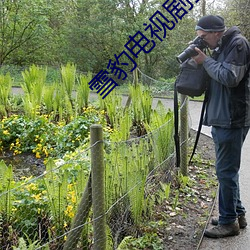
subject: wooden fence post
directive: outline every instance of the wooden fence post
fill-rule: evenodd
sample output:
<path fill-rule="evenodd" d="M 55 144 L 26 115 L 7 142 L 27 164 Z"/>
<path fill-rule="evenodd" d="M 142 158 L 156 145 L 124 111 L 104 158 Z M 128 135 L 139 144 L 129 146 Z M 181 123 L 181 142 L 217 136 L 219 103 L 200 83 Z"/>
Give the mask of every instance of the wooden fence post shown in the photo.
<path fill-rule="evenodd" d="M 105 195 L 104 188 L 105 190 L 104 175 L 104 158 L 103 135 L 103 131 L 101 125 L 96 124 L 91 126 L 90 130 L 91 142 L 91 167 L 92 173 L 91 171 L 92 181 L 92 194 L 93 216 L 93 229 L 94 239 L 93 250 L 106 250 L 106 227 L 105 204 Z"/>

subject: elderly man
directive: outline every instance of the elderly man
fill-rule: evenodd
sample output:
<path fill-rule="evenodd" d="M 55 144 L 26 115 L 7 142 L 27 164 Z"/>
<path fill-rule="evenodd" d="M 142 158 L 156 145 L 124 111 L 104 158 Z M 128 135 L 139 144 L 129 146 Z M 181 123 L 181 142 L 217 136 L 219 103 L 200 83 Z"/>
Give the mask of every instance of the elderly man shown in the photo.
<path fill-rule="evenodd" d="M 249 129 L 250 123 L 250 81 L 249 77 L 250 67 L 250 47 L 248 42 L 237 27 L 231 27 L 226 31 L 223 18 L 219 16 L 209 15 L 201 18 L 198 22 L 195 28 L 197 35 L 204 39 L 208 46 L 213 52 L 211 57 L 207 56 L 200 50 L 195 48 L 199 55 L 192 57 L 196 62 L 203 65 L 211 79 L 208 90 L 208 99 L 204 121 L 204 125 L 212 126 L 212 135 L 215 146 L 216 158 L 216 172 L 219 183 L 219 218 L 212 220 L 213 227 L 204 231 L 207 237 L 217 238 L 238 235 L 241 228 L 245 228 L 247 224 L 245 216 L 245 210 L 240 199 L 239 182 L 239 174 L 242 146 Z"/>

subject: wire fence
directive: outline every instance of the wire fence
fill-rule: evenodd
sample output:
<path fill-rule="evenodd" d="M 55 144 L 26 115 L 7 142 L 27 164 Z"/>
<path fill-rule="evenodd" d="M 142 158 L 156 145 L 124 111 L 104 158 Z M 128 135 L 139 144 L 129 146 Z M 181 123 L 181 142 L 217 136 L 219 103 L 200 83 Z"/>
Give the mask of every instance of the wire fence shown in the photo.
<path fill-rule="evenodd" d="M 0 243 L 1 249 L 97 249 L 118 249 L 130 237 L 135 237 L 144 231 L 138 231 L 140 223 L 151 218 L 155 215 L 154 206 L 163 197 L 162 193 L 167 191 L 162 189 L 162 183 L 170 184 L 176 172 L 175 163 L 173 115 L 169 115 L 167 122 L 143 136 L 117 142 L 99 137 L 87 148 L 79 148 L 74 154 L 73 159 L 69 156 L 57 161 L 49 159 L 43 167 L 43 174 L 36 176 L 24 177 L 18 180 L 19 186 L 13 185 L 17 182 L 13 169 L 2 161 L 0 167 Z M 182 103 L 180 110 L 186 109 L 187 97 Z M 92 179 L 103 171 L 103 175 L 95 181 Z M 187 138 L 182 139 L 182 147 L 186 142 Z M 104 204 L 104 210 L 96 213 Z M 96 166 L 102 167 L 96 170 L 92 170 Z M 97 145 L 102 147 L 96 151 Z"/>
<path fill-rule="evenodd" d="M 93 244 L 98 242 L 94 239 L 93 224 L 105 215 L 106 221 L 107 249 L 117 249 L 123 239 L 130 235 L 136 235 L 137 227 L 141 221 L 152 217 L 154 213 L 154 202 L 161 191 L 160 183 L 170 183 L 174 168 L 174 148 L 172 119 L 170 121 L 151 133 L 139 138 L 119 142 L 101 141 L 96 143 L 104 143 L 105 153 L 105 214 L 97 218 L 93 218 L 93 211 L 91 207 L 94 198 L 97 203 L 101 201 L 100 197 L 91 197 L 93 187 L 89 179 L 92 172 L 89 159 L 91 147 L 79 153 L 82 158 L 78 161 L 55 162 L 51 161 L 47 162 L 45 172 L 40 176 L 24 179 L 22 184 L 18 188 L 10 189 L 14 178 L 2 162 L 1 170 L 2 186 L 6 191 L 0 194 L 1 212 L 5 210 L 6 214 L 2 214 L 0 222 L 1 238 L 1 249 L 13 249 L 13 246 L 27 245 L 33 245 L 34 249 L 92 249 Z M 70 234 L 73 239 L 74 248 L 69 244 L 65 245 Z M 102 235 L 97 235 L 97 241 L 103 242 Z M 98 161 L 100 156 L 96 155 Z M 97 182 L 97 186 L 102 184 Z M 84 205 L 80 205 L 83 201 Z"/>

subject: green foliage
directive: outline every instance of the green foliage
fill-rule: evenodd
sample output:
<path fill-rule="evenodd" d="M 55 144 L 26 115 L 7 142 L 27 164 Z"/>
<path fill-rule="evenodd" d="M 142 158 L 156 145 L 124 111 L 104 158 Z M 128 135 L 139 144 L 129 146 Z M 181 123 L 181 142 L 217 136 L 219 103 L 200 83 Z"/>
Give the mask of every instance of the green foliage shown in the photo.
<path fill-rule="evenodd" d="M 7 75 L 0 75 L 0 116 L 7 116 L 7 113 L 9 109 L 9 104 L 8 99 L 10 95 L 11 92 L 12 80 L 9 73 L 5 74 Z"/>
<path fill-rule="evenodd" d="M 143 86 L 140 84 L 136 85 L 129 85 L 130 94 L 132 102 L 132 108 L 134 119 L 133 117 L 134 124 L 139 125 L 144 122 L 146 123 L 150 123 L 151 114 L 152 106 L 152 96 L 149 90 L 145 89 L 146 90 L 143 90 Z"/>
<path fill-rule="evenodd" d="M 47 68 L 43 69 L 37 66 L 33 65 L 28 69 L 30 70 L 25 70 L 22 74 L 24 81 L 21 85 L 23 90 L 24 90 L 24 96 L 23 100 L 24 104 L 24 110 L 27 116 L 32 117 L 34 118 L 37 114 L 37 111 L 39 114 L 39 110 L 41 105 L 43 94 L 43 90 L 45 85 L 47 72 Z"/>
<path fill-rule="evenodd" d="M 91 71 L 95 73 L 107 67 L 108 60 L 114 58 L 114 53 L 121 53 L 130 36 L 135 35 L 138 30 L 143 32 L 148 39 L 151 35 L 150 28 L 145 31 L 144 23 L 154 14 L 156 10 L 162 11 L 170 21 L 174 18 L 160 6 L 166 1 L 130 1 L 92 0 L 70 1 L 64 0 L 56 1 L 34 0 L 36 1 L 21 0 L 14 3 L 7 1 L 2 1 L 0 6 L 3 11 L 1 20 L 2 50 L 0 57 L 0 64 L 7 63 L 21 65 L 30 65 L 34 63 L 45 65 L 60 65 L 69 61 L 77 65 L 81 71 L 87 72 Z M 188 44 L 195 36 L 194 27 L 198 17 L 206 14 L 200 9 L 206 9 L 207 14 L 214 13 L 224 15 L 228 24 L 241 25 L 244 33 L 248 34 L 248 28 L 244 24 L 249 16 L 247 10 L 242 11 L 243 2 L 228 1 L 227 4 L 216 5 L 209 3 L 203 8 L 199 6 L 205 2 L 195 3 L 193 8 L 175 26 L 172 30 L 166 29 L 165 38 L 163 29 L 157 33 L 162 41 L 154 37 L 155 46 L 149 54 L 141 52 L 136 60 L 140 69 L 149 76 L 158 79 L 162 77 L 167 78 L 176 76 L 179 70 L 179 65 L 175 58 Z M 146 49 L 147 51 L 152 45 L 152 41 Z M 131 68 L 131 61 L 125 60 L 129 63 Z"/>
<path fill-rule="evenodd" d="M 62 86 L 64 88 L 67 95 L 70 100 L 72 100 L 72 92 L 74 88 L 76 79 L 76 66 L 73 64 L 67 63 L 67 65 L 66 66 L 62 66 L 61 68 Z"/>
<path fill-rule="evenodd" d="M 78 109 L 78 113 L 80 113 L 83 108 L 87 108 L 88 106 L 90 90 L 88 83 L 90 82 L 92 78 L 92 74 L 90 72 L 86 75 L 81 74 L 78 79 L 79 85 L 78 83 L 77 91 L 76 104 Z"/>
<path fill-rule="evenodd" d="M 131 141 L 131 145 L 126 145 L 127 142 L 111 143 L 110 147 L 112 154 L 107 154 L 105 158 L 107 159 L 106 162 L 105 175 L 106 181 L 105 187 L 107 207 L 111 207 L 112 203 L 118 200 L 125 195 L 128 197 L 124 199 L 125 207 L 129 207 L 136 225 L 138 225 L 142 218 L 142 214 L 145 208 L 144 203 L 144 193 L 149 163 L 151 159 L 150 145 L 148 143 L 147 139 L 140 139 L 140 141 Z"/>
<path fill-rule="evenodd" d="M 174 145 L 173 138 L 172 138 L 174 126 L 173 117 L 173 112 L 169 111 L 167 112 L 165 108 L 161 102 L 159 101 L 155 110 L 153 112 L 152 110 L 151 119 L 151 123 L 146 123 L 145 125 L 146 129 L 148 132 L 152 132 L 151 137 L 153 146 L 154 154 L 156 159 L 159 163 L 165 160 L 169 156 L 173 149 Z"/>
<path fill-rule="evenodd" d="M 40 245 L 39 241 L 34 241 L 34 242 L 28 237 L 30 236 L 25 235 L 26 237 L 24 238 L 27 238 L 27 243 L 23 237 L 20 237 L 18 240 L 18 246 L 13 246 L 13 250 L 34 250 L 39 248 L 40 246 Z M 48 245 L 47 247 L 43 247 L 44 250 L 49 250 L 49 249 Z"/>
<path fill-rule="evenodd" d="M 163 250 L 163 243 L 162 241 L 156 233 L 146 233 L 141 237 L 137 238 L 133 238 L 132 236 L 125 237 L 118 247 L 117 250 L 131 250 L 148 249 L 159 250 Z"/>
<path fill-rule="evenodd" d="M 28 229 L 24 229 L 22 237 L 26 234 L 35 242 L 37 238 L 37 219 L 41 217 L 56 227 L 49 226 L 49 236 L 58 236 L 63 234 L 70 228 L 70 224 L 74 216 L 79 198 L 86 184 L 90 170 L 89 157 L 84 150 L 89 144 L 89 127 L 94 123 L 100 123 L 104 125 L 104 129 L 107 136 L 105 152 L 106 170 L 105 178 L 106 206 L 111 211 L 107 219 L 112 223 L 112 215 L 120 216 L 122 221 L 130 218 L 135 228 L 139 227 L 148 214 L 153 206 L 149 199 L 145 200 L 145 191 L 150 167 L 167 158 L 171 152 L 171 144 L 166 146 L 166 142 L 171 141 L 173 125 L 171 112 L 167 112 L 159 102 L 155 111 L 151 109 L 152 97 L 150 92 L 139 85 L 133 89 L 133 99 L 134 105 L 124 110 L 121 103 L 121 97 L 114 92 L 104 100 L 100 99 L 100 109 L 98 110 L 89 105 L 80 112 L 74 110 L 76 103 L 71 102 L 69 93 L 72 89 L 72 85 L 64 83 L 63 87 L 58 83 L 51 86 L 47 93 L 53 100 L 53 104 L 44 98 L 40 108 L 44 113 L 50 109 L 51 114 L 31 116 L 23 115 L 15 115 L 2 119 L 0 123 L 0 146 L 3 151 L 11 149 L 15 155 L 26 151 L 35 153 L 37 158 L 43 157 L 47 159 L 45 176 L 37 182 L 24 181 L 21 189 L 13 193 L 15 197 L 14 206 L 14 216 L 18 229 L 29 225 Z M 135 133 L 132 121 L 135 116 L 139 124 L 146 127 L 148 133 L 145 137 L 130 139 Z M 26 83 L 35 82 L 32 72 L 37 70 L 33 69 L 25 73 Z M 151 237 L 146 237 L 135 243 L 140 247 L 146 246 Z M 65 82 L 71 82 L 75 75 L 73 70 L 73 76 L 70 68 L 69 76 L 65 73 Z M 32 84 L 27 84 L 26 89 L 27 94 L 32 88 Z M 55 162 L 50 158 L 50 155 L 62 159 Z M 86 89 L 87 82 L 85 78 L 82 90 Z M 156 242 L 155 247 L 159 247 L 157 240 L 151 238 L 152 242 Z M 56 115 L 60 115 L 60 122 L 56 122 Z M 63 238 L 56 243 L 61 246 L 63 242 Z M 120 199 L 123 204 L 114 205 Z M 167 198 L 167 187 L 164 194 Z M 75 117 L 68 117 L 75 113 Z M 137 100 L 141 105 L 136 105 Z M 150 208 L 145 206 L 151 204 Z"/>
<path fill-rule="evenodd" d="M 45 112 L 49 114 L 53 112 L 54 104 L 54 95 L 56 87 L 56 86 L 54 83 L 53 85 L 47 86 L 46 87 L 44 90 L 44 95 L 43 100 L 45 107 Z"/>
<path fill-rule="evenodd" d="M 159 196 L 159 201 L 161 204 L 164 200 L 168 200 L 170 195 L 171 187 L 171 183 L 164 183 L 160 182 L 160 187 L 161 187 L 157 193 Z"/>
<path fill-rule="evenodd" d="M 37 236 L 38 232 L 38 227 L 37 226 L 43 218 L 48 218 L 49 210 L 47 193 L 46 192 L 45 187 L 40 179 L 36 182 L 32 181 L 32 176 L 27 178 L 23 177 L 20 181 L 16 183 L 16 187 L 20 187 L 11 192 L 15 198 L 13 205 L 13 211 L 14 211 L 12 216 L 14 223 L 13 223 L 15 230 L 19 231 L 19 228 L 22 228 L 22 232 L 19 234 L 26 238 L 25 236 L 28 235 L 30 237 L 27 239 L 35 240 Z"/>
<path fill-rule="evenodd" d="M 7 167 L 3 160 L 1 160 L 0 163 L 0 214 L 4 215 L 5 217 L 6 222 L 9 222 L 12 210 L 13 202 L 13 196 L 11 192 L 10 191 L 13 187 L 14 182 L 12 166 L 11 165 Z"/>
<path fill-rule="evenodd" d="M 119 128 L 117 127 L 121 125 L 120 120 L 123 115 L 123 108 L 121 104 L 122 102 L 122 97 L 119 95 L 114 91 L 113 91 L 104 99 L 102 99 L 100 95 L 99 97 L 100 109 L 105 111 L 107 115 L 107 121 L 111 128 Z"/>
<path fill-rule="evenodd" d="M 32 59 L 32 51 L 34 56 L 34 51 L 38 50 L 44 46 L 49 40 L 45 39 L 48 34 L 49 27 L 46 23 L 47 19 L 44 14 L 48 11 L 47 6 L 43 1 L 33 1 L 23 0 L 21 1 L 15 1 L 15 3 L 8 1 L 1 1 L 0 6 L 2 11 L 1 20 L 0 31 L 2 35 L 1 38 L 1 44 L 2 46 L 0 58 L 0 65 L 7 61 L 11 61 L 17 64 L 21 64 L 29 58 Z"/>
<path fill-rule="evenodd" d="M 37 116 L 35 120 L 24 116 L 13 116 L 1 120 L 0 123 L 0 148 L 2 151 L 7 150 L 13 150 L 14 155 L 26 152 L 33 152 L 37 158 L 52 156 L 59 156 L 68 151 L 72 151 L 83 143 L 88 141 L 89 137 L 89 129 L 92 124 L 101 122 L 101 116 L 93 108 L 89 107 L 83 114 L 67 124 L 64 122 L 57 124 L 51 122 L 49 116 Z"/>
<path fill-rule="evenodd" d="M 63 228 L 64 218 L 64 212 L 66 209 L 67 203 L 68 181 L 68 177 L 65 172 L 57 171 L 53 170 L 57 167 L 56 166 L 53 160 L 50 159 L 47 163 L 46 166 L 46 173 L 47 171 L 46 177 L 44 180 L 44 182 L 48 195 L 50 210 L 52 214 L 54 221 L 55 219 L 57 229 L 62 228 Z"/>

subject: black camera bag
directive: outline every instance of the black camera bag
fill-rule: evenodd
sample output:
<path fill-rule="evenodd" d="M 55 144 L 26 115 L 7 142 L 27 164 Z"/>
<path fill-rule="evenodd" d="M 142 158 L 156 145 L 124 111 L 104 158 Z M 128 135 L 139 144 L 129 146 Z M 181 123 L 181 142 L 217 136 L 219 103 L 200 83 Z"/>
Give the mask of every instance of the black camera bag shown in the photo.
<path fill-rule="evenodd" d="M 179 119 L 178 108 L 178 92 L 184 95 L 190 96 L 192 97 L 197 96 L 201 96 L 204 92 L 205 94 L 201 112 L 199 124 L 193 149 L 189 162 L 190 164 L 195 153 L 201 131 L 203 118 L 206 106 L 208 93 L 207 89 L 209 78 L 207 73 L 202 65 L 198 65 L 191 57 L 181 64 L 181 68 L 180 73 L 177 78 L 175 82 L 174 101 L 174 115 L 175 133 L 174 137 L 176 150 L 176 166 L 180 168 L 180 150 L 179 131 L 178 133 L 179 128 L 179 124 L 178 119 Z"/>
<path fill-rule="evenodd" d="M 180 72 L 176 80 L 175 85 L 177 92 L 181 93 L 181 94 L 190 96 L 192 97 L 197 96 L 201 96 L 205 91 L 207 87 L 207 83 L 209 78 L 207 73 L 202 65 L 198 65 L 191 57 L 190 59 L 188 59 L 180 65 Z"/>

